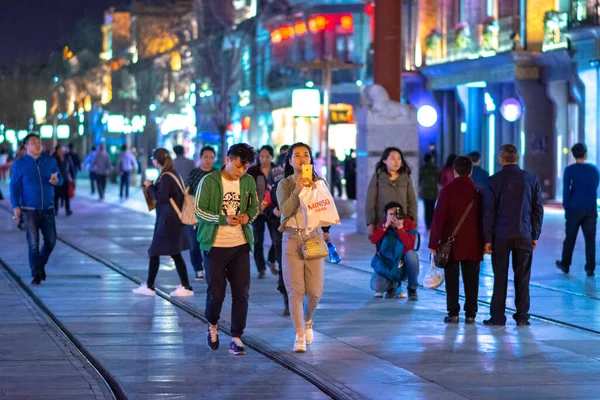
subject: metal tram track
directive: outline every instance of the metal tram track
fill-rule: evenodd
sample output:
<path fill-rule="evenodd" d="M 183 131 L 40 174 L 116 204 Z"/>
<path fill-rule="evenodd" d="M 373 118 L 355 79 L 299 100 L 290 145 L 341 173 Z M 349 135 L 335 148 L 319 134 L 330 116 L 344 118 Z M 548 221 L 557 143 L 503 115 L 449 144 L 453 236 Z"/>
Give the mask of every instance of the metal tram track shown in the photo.
<path fill-rule="evenodd" d="M 284 354 L 270 347 L 267 343 L 256 337 L 249 335 L 244 335 L 244 342 L 246 346 L 304 379 L 333 399 L 337 400 L 348 399 L 365 399 L 367 398 L 349 388 L 334 378 L 322 372 L 316 371 L 308 364 L 298 360 L 291 355 Z M 57 240 L 67 246 L 107 267 L 133 282 L 140 285 L 143 281 L 123 267 L 94 253 L 87 250 L 58 235 Z M 166 290 L 157 285 L 156 294 L 176 307 L 204 323 L 209 323 L 204 315 L 195 308 L 176 298 L 171 297 Z M 226 321 L 220 321 L 218 330 L 231 337 L 230 323 Z"/>
<path fill-rule="evenodd" d="M 600 330 L 589 328 L 563 321 L 533 313 L 529 313 L 532 318 L 556 325 L 570 328 L 598 335 L 600 335 Z M 600 300 L 599 298 L 578 293 L 544 286 L 538 284 L 530 283 L 530 286 L 538 287 L 543 289 L 556 291 L 571 295 L 577 295 L 583 297 L 587 297 L 596 300 Z M 372 273 L 363 269 L 345 264 L 342 263 L 338 264 L 331 264 L 331 265 L 350 269 L 361 272 L 364 274 L 372 275 Z M 477 299 L 478 304 L 488 307 L 491 307 L 491 302 L 479 299 Z M 437 288 L 432 290 L 445 295 L 447 291 Z M 516 312 L 516 309 L 507 306 L 506 311 Z M 465 299 L 465 295 L 459 295 L 460 299 Z M 494 275 L 485 274 L 481 274 L 485 276 L 492 277 Z M 422 287 L 426 289 L 421 285 L 418 286 Z M 430 288 L 425 290 L 431 290 Z"/>
<path fill-rule="evenodd" d="M 33 302 L 48 318 L 56 332 L 59 332 L 78 352 L 83 361 L 85 361 L 95 374 L 100 377 L 105 386 L 104 390 L 109 392 L 113 399 L 120 400 L 126 400 L 127 396 L 114 376 L 107 370 L 103 366 L 81 343 L 60 321 L 46 306 L 41 300 L 11 267 L 2 259 L 0 259 L 0 264 L 4 270 L 8 273 L 8 278 L 23 292 L 30 298 Z"/>
<path fill-rule="evenodd" d="M 325 394 L 335 400 L 362 400 L 366 398 L 335 379 L 322 372 L 316 371 L 308 364 L 297 359 L 291 355 L 283 354 L 272 348 L 265 342 L 258 338 L 246 334 L 243 341 L 246 346 L 304 379 L 320 390 Z M 88 359 L 109 385 L 116 395 L 115 400 L 128 399 L 115 379 L 81 344 L 60 322 L 22 280 L 19 275 L 0 259 L 0 264 L 18 281 L 20 285 L 49 316 L 60 329 L 79 350 Z M 143 281 L 123 267 L 94 253 L 89 251 L 58 235 L 56 240 L 116 272 L 126 278 L 139 285 Z M 167 291 L 156 285 L 156 294 L 188 314 L 205 323 L 209 323 L 204 315 L 194 308 L 176 298 L 172 298 Z M 231 337 L 230 323 L 226 321 L 220 321 L 219 330 Z M 10 210 L 3 206 L 0 207 L 12 215 Z"/>

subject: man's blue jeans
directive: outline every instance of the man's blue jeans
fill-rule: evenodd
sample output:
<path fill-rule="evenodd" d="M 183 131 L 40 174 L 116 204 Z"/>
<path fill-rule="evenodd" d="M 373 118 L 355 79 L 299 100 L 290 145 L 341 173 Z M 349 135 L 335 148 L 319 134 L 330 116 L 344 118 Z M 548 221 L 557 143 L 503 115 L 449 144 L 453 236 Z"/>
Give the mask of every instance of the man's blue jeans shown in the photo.
<path fill-rule="evenodd" d="M 188 232 L 188 238 L 190 249 L 190 257 L 195 273 L 203 271 L 203 256 L 202 252 L 199 247 L 199 243 L 197 237 L 197 226 L 189 225 L 186 228 Z"/>
<path fill-rule="evenodd" d="M 408 289 L 418 289 L 419 261 L 416 251 L 408 251 L 404 256 L 403 261 L 404 261 L 402 277 L 399 282 L 392 282 L 385 277 L 376 273 L 373 276 L 371 280 L 371 287 L 374 291 L 383 293 L 392 290 L 396 290 L 402 281 L 408 280 Z"/>
<path fill-rule="evenodd" d="M 129 196 L 130 182 L 130 171 L 124 171 L 121 176 L 120 189 L 120 198 L 123 198 L 123 192 L 125 188 L 125 196 L 127 200 Z"/>
<path fill-rule="evenodd" d="M 38 210 L 22 210 L 28 244 L 29 259 L 32 277 L 36 278 L 40 278 L 43 269 L 47 263 L 50 256 L 55 246 L 57 237 L 56 230 L 54 208 L 42 211 Z M 40 232 L 41 232 L 44 242 L 40 252 Z"/>

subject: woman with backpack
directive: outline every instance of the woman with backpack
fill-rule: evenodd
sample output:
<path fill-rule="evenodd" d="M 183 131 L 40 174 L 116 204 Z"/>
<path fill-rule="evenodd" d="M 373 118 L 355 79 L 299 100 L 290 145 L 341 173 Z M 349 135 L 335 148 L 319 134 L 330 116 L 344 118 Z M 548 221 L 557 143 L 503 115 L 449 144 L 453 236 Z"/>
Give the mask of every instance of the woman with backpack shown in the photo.
<path fill-rule="evenodd" d="M 183 209 L 184 193 L 182 189 L 184 182 L 173 168 L 173 160 L 166 149 L 159 148 L 154 151 L 152 160 L 155 167 L 161 172 L 155 184 L 148 180 L 145 183 L 145 188 L 150 197 L 156 201 L 156 221 L 152 243 L 148 251 L 150 257 L 148 279 L 146 283 L 142 283 L 139 287 L 133 290 L 134 293 L 150 296 L 155 296 L 155 280 L 158 272 L 160 261 L 160 256 L 169 256 L 173 258 L 181 283 L 176 290 L 170 293 L 171 296 L 193 296 L 194 292 L 189 283 L 186 264 L 181 253 L 189 248 L 187 234 L 177 211 L 171 203 L 171 198 L 181 211 Z"/>

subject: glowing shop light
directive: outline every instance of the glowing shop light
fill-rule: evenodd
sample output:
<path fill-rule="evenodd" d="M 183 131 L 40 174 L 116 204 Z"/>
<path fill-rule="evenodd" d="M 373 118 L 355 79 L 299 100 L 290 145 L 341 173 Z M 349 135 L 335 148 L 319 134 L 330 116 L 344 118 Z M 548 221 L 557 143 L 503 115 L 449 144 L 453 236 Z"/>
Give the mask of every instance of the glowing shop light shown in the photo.
<path fill-rule="evenodd" d="M 432 127 L 436 123 L 438 118 L 438 114 L 435 108 L 430 105 L 424 105 L 418 109 L 417 114 L 417 120 L 420 125 L 424 127 Z"/>
<path fill-rule="evenodd" d="M 522 113 L 522 107 L 520 102 L 517 99 L 511 98 L 505 100 L 502 104 L 500 110 L 502 116 L 509 122 L 515 122 L 521 117 Z"/>
<path fill-rule="evenodd" d="M 70 127 L 67 125 L 58 125 L 56 130 L 58 139 L 68 139 L 70 136 Z"/>

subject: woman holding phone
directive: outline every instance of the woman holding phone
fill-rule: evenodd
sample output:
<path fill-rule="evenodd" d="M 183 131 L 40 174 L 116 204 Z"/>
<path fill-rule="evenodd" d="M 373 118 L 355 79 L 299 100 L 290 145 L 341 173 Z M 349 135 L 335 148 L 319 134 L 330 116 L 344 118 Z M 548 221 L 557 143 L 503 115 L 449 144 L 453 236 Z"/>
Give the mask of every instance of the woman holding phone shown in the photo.
<path fill-rule="evenodd" d="M 304 241 L 313 235 L 323 235 L 324 240 L 329 241 L 329 228 L 318 229 L 308 234 L 301 234 L 299 230 L 304 229 L 305 217 L 300 206 L 299 194 L 305 187 L 316 188 L 316 181 L 320 179 L 313 169 L 314 164 L 310 147 L 303 143 L 295 143 L 289 148 L 285 165 L 285 177 L 279 184 L 277 190 L 277 198 L 281 213 L 281 224 L 279 229 L 283 234 L 283 249 L 282 253 L 283 271 L 283 277 L 289 300 L 289 307 L 296 334 L 293 352 L 305 352 L 307 345 L 313 342 L 313 317 L 323 292 L 324 276 L 323 259 L 305 260 L 302 254 L 301 246 Z M 303 305 L 305 295 L 308 300 L 305 314 Z"/>

